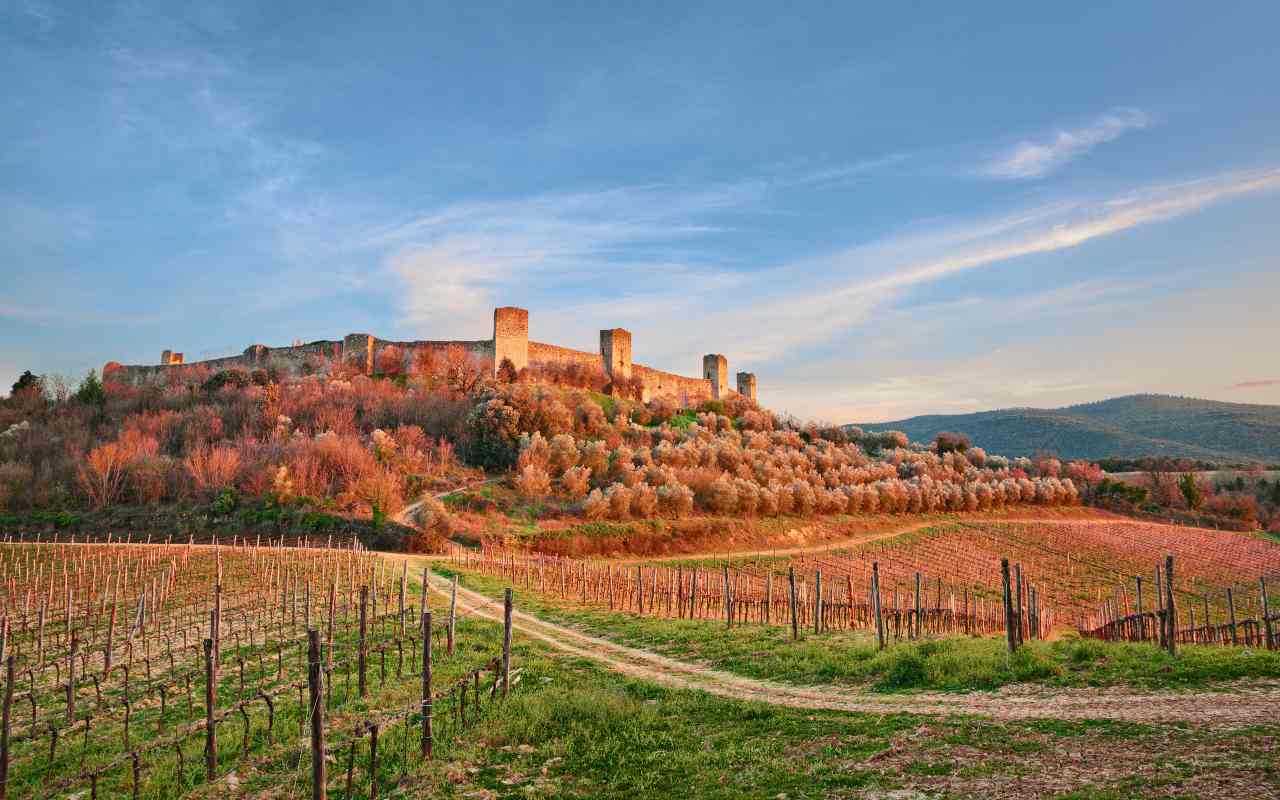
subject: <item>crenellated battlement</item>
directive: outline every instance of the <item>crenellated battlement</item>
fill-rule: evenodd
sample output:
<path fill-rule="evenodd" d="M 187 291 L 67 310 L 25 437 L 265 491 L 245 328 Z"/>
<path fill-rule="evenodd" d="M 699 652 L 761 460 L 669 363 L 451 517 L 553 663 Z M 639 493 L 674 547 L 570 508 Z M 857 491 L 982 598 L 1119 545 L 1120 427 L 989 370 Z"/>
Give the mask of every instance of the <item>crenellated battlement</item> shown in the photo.
<path fill-rule="evenodd" d="M 534 341 L 529 339 L 529 311 L 511 306 L 495 308 L 492 337 L 488 340 L 402 341 L 383 340 L 367 333 L 351 333 L 339 340 L 326 340 L 275 348 L 256 343 L 247 348 L 240 355 L 185 363 L 183 354 L 165 349 L 159 365 L 124 365 L 110 361 L 103 369 L 104 377 L 116 382 L 140 384 L 164 382 L 174 368 L 235 369 L 270 369 L 283 374 L 303 375 L 316 363 L 327 361 L 345 364 L 367 374 L 373 374 L 388 357 L 409 371 L 425 350 L 441 357 L 459 348 L 473 358 L 480 359 L 495 376 L 504 359 L 518 372 L 531 368 L 575 366 L 603 372 L 611 381 L 627 381 L 646 400 L 664 396 L 686 405 L 710 399 L 721 399 L 735 392 L 729 385 L 728 361 L 724 355 L 710 354 L 703 357 L 702 377 L 689 377 L 658 370 L 632 361 L 632 332 L 622 328 L 600 330 L 598 351 L 590 352 Z M 736 393 L 756 399 L 756 374 L 738 372 Z"/>

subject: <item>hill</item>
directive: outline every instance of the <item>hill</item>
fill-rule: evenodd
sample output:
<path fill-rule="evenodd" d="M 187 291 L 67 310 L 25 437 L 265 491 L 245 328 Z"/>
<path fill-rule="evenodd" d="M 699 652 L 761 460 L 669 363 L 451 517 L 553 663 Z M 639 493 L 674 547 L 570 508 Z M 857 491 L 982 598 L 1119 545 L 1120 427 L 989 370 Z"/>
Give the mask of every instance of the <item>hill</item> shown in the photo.
<path fill-rule="evenodd" d="M 902 430 L 912 441 L 928 441 L 944 430 L 967 434 L 976 446 L 1009 456 L 1032 455 L 1038 451 L 1052 452 L 1064 458 L 1084 458 L 1172 456 L 1224 463 L 1280 460 L 1280 406 L 1243 404 L 1161 395 L 1141 394 L 1055 409 L 1017 408 L 956 415 L 925 415 L 897 421 L 856 425 L 867 431 Z"/>

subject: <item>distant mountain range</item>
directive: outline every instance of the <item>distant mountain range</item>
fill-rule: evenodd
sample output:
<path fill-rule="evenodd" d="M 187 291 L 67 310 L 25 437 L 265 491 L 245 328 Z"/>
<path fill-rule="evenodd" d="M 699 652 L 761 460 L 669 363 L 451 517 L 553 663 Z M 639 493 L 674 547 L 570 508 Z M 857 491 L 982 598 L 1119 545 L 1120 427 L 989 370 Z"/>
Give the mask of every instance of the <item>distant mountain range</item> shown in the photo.
<path fill-rule="evenodd" d="M 1156 456 L 1188 458 L 1221 463 L 1280 462 L 1280 406 L 1231 403 L 1163 395 L 1139 394 L 1056 409 L 1019 408 L 955 415 L 929 415 L 882 423 L 854 424 L 866 431 L 901 430 L 913 441 L 929 442 L 940 432 L 947 431 L 969 435 L 973 444 L 1000 455 L 1016 456 L 1047 452 L 1063 458 L 1134 458 Z"/>

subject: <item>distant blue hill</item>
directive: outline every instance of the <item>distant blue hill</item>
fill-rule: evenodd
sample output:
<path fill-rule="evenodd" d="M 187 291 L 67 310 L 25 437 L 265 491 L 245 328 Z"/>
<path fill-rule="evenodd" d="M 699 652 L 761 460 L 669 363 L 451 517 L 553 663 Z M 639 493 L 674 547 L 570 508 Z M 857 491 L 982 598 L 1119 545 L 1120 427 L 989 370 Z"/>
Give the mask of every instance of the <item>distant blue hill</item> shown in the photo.
<path fill-rule="evenodd" d="M 1280 462 L 1280 406 L 1231 403 L 1165 395 L 1139 394 L 1057 409 L 1016 408 L 967 414 L 919 416 L 893 422 L 853 424 L 867 431 L 901 430 L 913 441 L 930 441 L 940 432 L 949 431 L 968 435 L 974 444 L 992 453 L 1013 456 L 1050 452 L 1060 457 L 1090 459 L 1165 456 L 1226 463 Z"/>

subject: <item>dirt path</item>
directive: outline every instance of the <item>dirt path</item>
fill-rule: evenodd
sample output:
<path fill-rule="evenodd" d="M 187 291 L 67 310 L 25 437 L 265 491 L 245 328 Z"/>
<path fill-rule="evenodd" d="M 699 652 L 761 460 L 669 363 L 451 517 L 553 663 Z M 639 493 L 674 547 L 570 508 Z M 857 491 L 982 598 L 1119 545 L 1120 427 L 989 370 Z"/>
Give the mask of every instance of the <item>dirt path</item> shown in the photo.
<path fill-rule="evenodd" d="M 514 616 L 514 628 L 518 633 L 543 642 L 568 654 L 595 661 L 623 674 L 670 687 L 697 690 L 732 699 L 764 702 L 793 708 L 837 710 L 876 714 L 975 715 L 1004 720 L 1033 719 L 1103 719 L 1147 723 L 1189 722 L 1203 728 L 1239 728 L 1252 724 L 1274 724 L 1274 710 L 1280 702 L 1280 683 L 1237 684 L 1227 692 L 1142 691 L 1130 689 L 1050 689 L 1028 686 L 1009 687 L 995 692 L 958 694 L 933 692 L 882 696 L 846 688 L 820 686 L 802 687 L 743 677 L 608 641 L 517 611 Z M 500 604 L 480 593 L 459 587 L 459 611 L 500 622 L 502 613 Z M 449 584 L 437 577 L 432 588 L 447 595 Z"/>
<path fill-rule="evenodd" d="M 412 517 L 415 512 L 429 499 L 441 500 L 448 495 L 467 490 L 502 480 L 498 478 L 494 478 L 463 486 L 430 495 L 425 495 L 402 509 L 395 517 L 393 522 L 410 527 L 415 527 Z"/>
<path fill-rule="evenodd" d="M 869 532 L 865 535 L 816 545 L 740 551 L 731 550 L 706 553 L 682 554 L 651 557 L 629 557 L 621 559 L 609 559 L 615 563 L 637 563 L 668 562 L 725 556 L 736 558 L 760 556 L 778 556 L 831 551 L 893 538 L 940 524 L 939 520 L 919 522 L 882 531 Z"/>
<path fill-rule="evenodd" d="M 739 551 L 733 550 L 646 557 L 630 557 L 609 560 L 614 563 L 645 563 L 668 562 L 724 557 L 739 558 L 760 556 L 765 557 L 818 553 L 850 548 L 897 537 L 940 525 L 970 522 L 966 519 L 956 520 L 935 519 L 916 522 L 879 531 L 870 531 L 863 535 L 820 544 Z M 1056 518 L 998 518 L 990 520 L 990 524 L 1046 524 L 1067 522 L 1078 525 L 1099 525 L 1116 524 L 1116 519 L 1068 519 Z M 1130 524 L 1152 526 L 1165 524 L 1134 520 Z"/>

